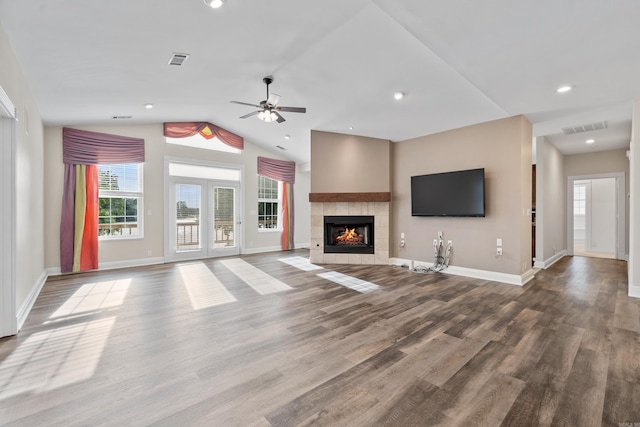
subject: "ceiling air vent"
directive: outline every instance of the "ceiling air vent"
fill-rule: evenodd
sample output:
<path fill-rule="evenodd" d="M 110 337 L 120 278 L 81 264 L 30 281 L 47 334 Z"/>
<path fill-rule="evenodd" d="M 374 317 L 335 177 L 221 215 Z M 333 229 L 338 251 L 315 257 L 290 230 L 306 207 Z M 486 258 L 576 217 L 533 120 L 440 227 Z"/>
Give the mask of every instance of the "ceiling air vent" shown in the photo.
<path fill-rule="evenodd" d="M 128 116 L 122 115 L 124 116 L 112 116 L 112 119 L 116 120 L 131 119 L 132 117 L 133 116 Z"/>
<path fill-rule="evenodd" d="M 179 53 L 173 53 L 168 63 L 168 65 L 181 66 L 186 60 L 189 56 L 189 54 Z"/>
<path fill-rule="evenodd" d="M 602 130 L 607 128 L 607 121 L 602 121 L 604 122 L 599 122 L 588 124 L 570 127 L 562 128 L 562 130 L 565 135 L 569 135 L 573 134 L 593 131 L 598 130 Z"/>
<path fill-rule="evenodd" d="M 284 147 L 279 145 L 276 145 L 276 149 L 277 148 L 281 150 L 285 151 L 288 149 Z"/>

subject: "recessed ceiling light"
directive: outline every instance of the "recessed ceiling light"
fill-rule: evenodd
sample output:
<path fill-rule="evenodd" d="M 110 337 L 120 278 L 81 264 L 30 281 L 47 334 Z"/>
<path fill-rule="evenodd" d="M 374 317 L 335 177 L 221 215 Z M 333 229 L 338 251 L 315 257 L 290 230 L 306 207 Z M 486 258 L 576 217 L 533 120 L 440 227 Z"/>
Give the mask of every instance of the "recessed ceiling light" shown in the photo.
<path fill-rule="evenodd" d="M 349 126 L 349 130 L 354 130 L 354 127 L 353 126 Z"/>
<path fill-rule="evenodd" d="M 595 140 L 593 139 L 589 139 L 585 141 L 587 144 L 591 144 L 595 143 Z"/>
<path fill-rule="evenodd" d="M 203 0 L 206 5 L 211 7 L 212 8 L 218 8 L 222 6 L 224 2 L 223 0 Z"/>
<path fill-rule="evenodd" d="M 572 90 L 573 88 L 573 86 L 567 85 L 563 85 L 565 86 L 561 86 L 557 89 L 557 93 L 566 93 Z"/>
<path fill-rule="evenodd" d="M 284 139 L 288 139 L 287 140 L 291 139 L 291 136 L 289 134 L 285 134 L 284 137 Z"/>
<path fill-rule="evenodd" d="M 396 91 L 395 93 L 394 91 L 394 98 L 395 100 L 399 100 L 403 98 L 404 97 L 404 93 L 400 91 Z"/>
<path fill-rule="evenodd" d="M 144 105 L 146 109 L 151 109 L 155 106 L 154 105 L 150 103 L 147 103 Z"/>

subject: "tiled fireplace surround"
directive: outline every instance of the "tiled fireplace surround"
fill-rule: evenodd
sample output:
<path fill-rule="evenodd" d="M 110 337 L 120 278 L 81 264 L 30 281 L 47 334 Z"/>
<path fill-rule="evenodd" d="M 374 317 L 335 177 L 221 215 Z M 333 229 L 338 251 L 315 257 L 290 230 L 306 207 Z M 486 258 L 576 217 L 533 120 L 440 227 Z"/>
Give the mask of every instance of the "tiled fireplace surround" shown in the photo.
<path fill-rule="evenodd" d="M 368 201 L 333 202 L 312 202 L 311 205 L 310 262 L 322 264 L 365 264 L 372 265 L 377 264 L 386 265 L 389 261 L 389 226 L 390 202 Z M 324 253 L 324 215 L 329 216 L 362 216 L 366 215 L 374 216 L 374 254 L 328 253 Z"/>

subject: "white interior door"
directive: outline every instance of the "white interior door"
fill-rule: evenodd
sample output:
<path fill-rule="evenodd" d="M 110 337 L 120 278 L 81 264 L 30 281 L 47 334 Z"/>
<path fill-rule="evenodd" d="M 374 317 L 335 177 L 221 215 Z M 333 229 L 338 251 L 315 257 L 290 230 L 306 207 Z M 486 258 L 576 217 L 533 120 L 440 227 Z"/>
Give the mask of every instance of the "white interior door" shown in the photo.
<path fill-rule="evenodd" d="M 586 251 L 590 252 L 615 256 L 616 254 L 616 182 L 614 178 L 591 179 L 591 188 L 589 202 L 589 239 Z"/>

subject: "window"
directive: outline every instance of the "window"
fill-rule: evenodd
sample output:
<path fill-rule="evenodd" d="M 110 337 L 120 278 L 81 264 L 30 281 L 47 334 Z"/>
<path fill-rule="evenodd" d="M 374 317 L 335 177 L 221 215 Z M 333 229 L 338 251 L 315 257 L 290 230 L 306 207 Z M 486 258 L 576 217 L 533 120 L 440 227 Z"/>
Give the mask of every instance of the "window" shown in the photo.
<path fill-rule="evenodd" d="M 99 201 L 98 234 L 100 239 L 143 237 L 142 219 L 143 215 L 142 198 L 142 164 L 111 164 L 98 166 L 99 188 Z"/>
<path fill-rule="evenodd" d="M 259 230 L 280 230 L 279 222 L 280 218 L 279 211 L 280 198 L 279 189 L 279 181 L 271 179 L 261 175 L 258 175 L 258 224 Z"/>
<path fill-rule="evenodd" d="M 585 215 L 586 197 L 586 186 L 583 184 L 575 184 L 574 187 L 574 215 Z"/>
<path fill-rule="evenodd" d="M 176 138 L 166 137 L 166 142 L 170 144 L 180 145 L 190 147 L 224 152 L 237 154 L 241 153 L 241 150 L 230 146 L 221 141 L 217 138 L 207 139 L 199 134 L 188 137 Z"/>

